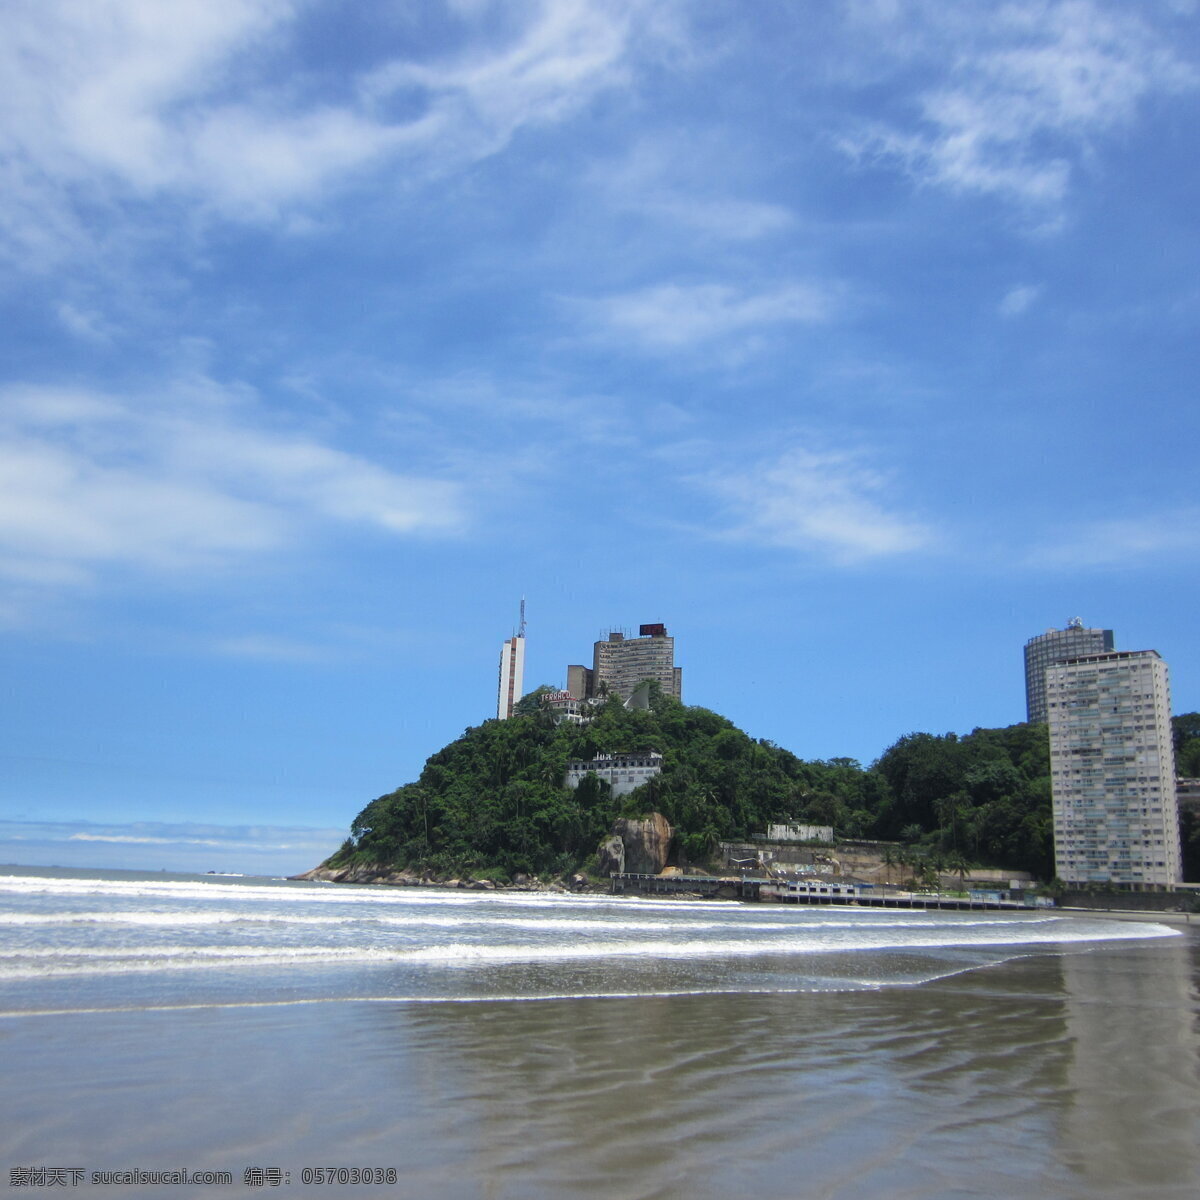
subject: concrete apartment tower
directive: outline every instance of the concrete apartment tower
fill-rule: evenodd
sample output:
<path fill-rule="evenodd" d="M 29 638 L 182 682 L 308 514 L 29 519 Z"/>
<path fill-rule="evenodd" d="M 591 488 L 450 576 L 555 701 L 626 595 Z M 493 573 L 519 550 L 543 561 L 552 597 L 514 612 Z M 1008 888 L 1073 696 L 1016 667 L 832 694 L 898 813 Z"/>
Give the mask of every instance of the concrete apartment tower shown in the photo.
<path fill-rule="evenodd" d="M 1056 875 L 1070 885 L 1093 883 L 1147 890 L 1174 886 L 1182 877 L 1168 669 L 1156 650 L 1093 654 L 1050 664 L 1045 670 L 1045 693 L 1049 726 Z"/>
<path fill-rule="evenodd" d="M 1114 649 L 1113 630 L 1084 628 L 1082 619 L 1076 617 L 1069 620 L 1064 630 L 1051 629 L 1026 641 L 1024 650 L 1027 721 L 1031 723 L 1046 723 L 1047 717 L 1045 682 L 1045 670 L 1051 663 L 1068 659 L 1109 652 Z"/>
<path fill-rule="evenodd" d="M 664 624 L 641 624 L 638 638 L 633 638 L 620 631 L 609 632 L 605 639 L 594 642 L 593 665 L 590 670 L 580 665 L 569 666 L 567 673 L 567 690 L 578 699 L 605 694 L 616 694 L 627 700 L 643 680 L 656 681 L 666 694 L 682 699 L 682 670 L 674 666 L 674 639 L 668 635 Z"/>
<path fill-rule="evenodd" d="M 503 643 L 500 654 L 497 717 L 502 720 L 512 717 L 515 705 L 522 695 L 525 653 L 525 602 L 523 597 L 520 608 L 520 624 L 518 633 Z"/>

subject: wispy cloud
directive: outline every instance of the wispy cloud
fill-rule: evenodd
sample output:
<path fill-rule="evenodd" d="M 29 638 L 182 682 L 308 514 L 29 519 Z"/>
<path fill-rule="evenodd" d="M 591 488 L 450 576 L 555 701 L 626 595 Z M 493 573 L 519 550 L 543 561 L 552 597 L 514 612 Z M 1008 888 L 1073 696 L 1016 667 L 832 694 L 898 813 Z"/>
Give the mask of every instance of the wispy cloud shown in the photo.
<path fill-rule="evenodd" d="M 668 352 L 728 338 L 742 339 L 790 324 L 820 322 L 830 316 L 837 300 L 832 290 L 805 283 L 791 283 L 755 290 L 720 283 L 688 284 L 667 283 L 600 299 L 575 301 L 586 320 L 601 336 L 615 336 L 653 351 Z"/>
<path fill-rule="evenodd" d="M 522 17 L 513 34 L 490 42 L 477 41 L 437 61 L 394 60 L 371 73 L 359 85 L 363 96 L 377 105 L 400 95 L 418 101 L 421 114 L 403 133 L 408 146 L 426 154 L 439 167 L 482 158 L 501 149 L 522 126 L 552 123 L 574 113 L 600 91 L 629 81 L 623 56 L 647 6 L 635 0 L 618 3 L 598 3 L 594 0 L 557 0 L 515 7 Z"/>
<path fill-rule="evenodd" d="M 245 825 L 231 826 L 192 822 L 177 823 L 146 821 L 125 824 L 82 821 L 54 821 L 0 820 L 0 841 L 93 842 L 134 845 L 223 847 L 241 849 L 274 850 L 307 849 L 328 843 L 331 837 L 341 836 L 338 830 L 298 826 Z"/>
<path fill-rule="evenodd" d="M 751 242 L 792 231 L 796 225 L 796 214 L 780 202 L 752 198 L 745 192 L 753 186 L 756 170 L 744 162 L 746 148 L 729 145 L 727 139 L 699 131 L 684 143 L 643 136 L 630 153 L 617 163 L 605 161 L 588 172 L 588 187 L 602 194 L 610 209 L 622 214 L 633 213 L 652 222 L 660 237 L 682 235 L 692 242 L 697 239 L 735 243 Z"/>
<path fill-rule="evenodd" d="M 112 339 L 113 330 L 99 313 L 64 301 L 57 306 L 57 315 L 64 327 L 77 337 L 92 343 L 107 343 Z"/>
<path fill-rule="evenodd" d="M 1054 537 L 1035 547 L 1028 557 L 1028 564 L 1039 568 L 1069 570 L 1175 562 L 1194 563 L 1200 555 L 1200 508 L 1185 506 L 1175 511 L 1074 523 L 1057 530 Z"/>
<path fill-rule="evenodd" d="M 1002 299 L 998 307 L 1000 315 L 1006 317 L 1016 317 L 1026 312 L 1037 300 L 1043 291 L 1040 285 L 1018 285 L 1009 290 Z"/>
<path fill-rule="evenodd" d="M 346 835 L 343 829 L 294 826 L 254 825 L 231 826 L 194 822 L 175 823 L 154 821 L 115 823 L 79 821 L 0 820 L 0 862 L 20 862 L 32 865 L 99 866 L 138 869 L 172 868 L 186 871 L 210 868 L 277 874 L 301 871 L 315 865 L 339 846 Z"/>
<path fill-rule="evenodd" d="M 319 534 L 321 526 L 355 526 L 400 536 L 455 532 L 464 522 L 465 489 L 456 481 L 405 474 L 327 444 L 303 432 L 272 429 L 250 396 L 205 380 L 180 380 L 156 394 L 121 397 L 71 389 L 12 387 L 0 390 L 0 575 L 27 583 L 82 582 L 104 568 L 120 567 L 154 571 L 213 569 L 286 550 Z"/>
<path fill-rule="evenodd" d="M 889 497 L 895 489 L 891 478 L 856 453 L 795 448 L 778 456 L 753 462 L 736 471 L 719 470 L 692 480 L 703 485 L 725 506 L 728 520 L 718 527 L 720 537 L 814 554 L 843 565 L 926 550 L 936 542 L 935 531 L 926 523 L 906 513 Z"/>
<path fill-rule="evenodd" d="M 1196 87 L 1199 77 L 1163 37 L 1144 23 L 1135 7 L 1099 3 L 1094 0 L 1014 0 L 985 11 L 919 3 L 876 5 L 859 11 L 885 42 L 898 29 L 897 53 L 939 71 L 942 81 L 924 88 L 915 99 L 918 120 L 910 125 L 878 123 L 843 141 L 844 149 L 855 155 L 899 163 L 918 181 L 964 192 L 992 194 L 1046 211 L 1065 199 L 1076 167 L 1088 158 L 1095 137 L 1133 122 L 1140 104 L 1155 93 L 1174 93 Z"/>
<path fill-rule="evenodd" d="M 101 0 L 81 5 L 62 0 L 9 5 L 0 21 L 0 71 L 7 82 L 0 101 L 0 245 L 25 266 L 49 267 L 95 246 L 87 212 L 103 208 L 109 239 L 118 213 L 148 203 L 177 202 L 193 210 L 240 222 L 281 222 L 285 229 L 306 228 L 301 210 L 362 173 L 387 165 L 404 168 L 406 186 L 499 152 L 522 127 L 562 121 L 600 92 L 627 81 L 626 55 L 634 40 L 641 50 L 663 18 L 641 1 L 556 0 L 552 3 L 478 6 L 447 24 L 451 41 L 436 54 L 385 56 L 347 80 L 337 99 L 305 93 L 305 79 L 284 71 L 277 57 L 307 5 L 298 0 L 174 0 L 169 6 Z"/>
<path fill-rule="evenodd" d="M 213 846 L 230 844 L 213 838 L 177 837 L 161 837 L 130 834 L 109 834 L 82 832 L 68 834 L 68 841 L 100 842 L 145 845 L 194 845 Z"/>
<path fill-rule="evenodd" d="M 724 241 L 751 241 L 790 231 L 795 225 L 795 215 L 785 206 L 774 203 L 734 197 L 726 198 L 714 197 L 704 198 L 666 193 L 647 199 L 642 206 L 644 211 L 660 218 L 666 226 L 683 227 Z"/>
<path fill-rule="evenodd" d="M 217 653 L 228 657 L 273 662 L 306 664 L 325 660 L 331 657 L 330 649 L 312 643 L 266 634 L 247 634 L 218 639 L 213 647 Z"/>

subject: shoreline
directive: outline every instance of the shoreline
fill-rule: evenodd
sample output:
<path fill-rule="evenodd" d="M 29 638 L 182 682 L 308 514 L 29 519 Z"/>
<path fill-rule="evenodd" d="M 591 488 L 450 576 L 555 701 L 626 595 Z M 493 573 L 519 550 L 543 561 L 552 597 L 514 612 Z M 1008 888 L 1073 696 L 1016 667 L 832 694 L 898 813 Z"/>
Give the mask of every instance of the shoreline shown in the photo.
<path fill-rule="evenodd" d="M 1049 911 L 1069 916 L 1101 916 L 1113 919 L 1186 925 L 1200 925 L 1200 913 L 1188 913 L 1171 910 L 1155 911 L 1057 906 Z"/>
<path fill-rule="evenodd" d="M 439 880 L 411 871 L 394 871 L 374 865 L 357 868 L 330 868 L 321 864 L 299 875 L 288 875 L 289 880 L 312 882 L 346 883 L 370 886 L 432 888 L 479 892 L 541 892 L 571 895 L 592 894 L 610 894 L 604 882 L 577 875 L 570 885 L 562 878 L 549 883 L 526 879 L 519 882 L 504 883 L 466 878 Z M 1178 925 L 1200 924 L 1200 913 L 1138 908 L 1111 908 L 1056 905 L 1043 911 L 1061 913 L 1066 917 L 1109 917 L 1115 920 L 1137 920 Z M 662 893 L 662 899 L 687 900 L 701 898 L 690 893 Z"/>
<path fill-rule="evenodd" d="M 436 881 L 407 873 L 357 872 L 359 878 L 346 878 L 350 871 L 317 867 L 301 875 L 288 877 L 295 880 L 336 882 L 372 886 L 443 888 L 450 890 L 472 890 L 538 892 L 577 894 L 608 893 L 599 881 L 589 880 L 582 886 L 568 887 L 557 881 L 548 885 L 523 883 L 497 884 L 490 881 L 459 880 Z M 1113 919 L 1138 922 L 1153 922 L 1180 925 L 1200 925 L 1200 914 L 1168 910 L 1155 911 L 1057 905 L 1045 911 L 1068 916 L 1101 916 Z M 676 893 L 665 898 L 684 900 L 693 898 L 689 893 Z"/>

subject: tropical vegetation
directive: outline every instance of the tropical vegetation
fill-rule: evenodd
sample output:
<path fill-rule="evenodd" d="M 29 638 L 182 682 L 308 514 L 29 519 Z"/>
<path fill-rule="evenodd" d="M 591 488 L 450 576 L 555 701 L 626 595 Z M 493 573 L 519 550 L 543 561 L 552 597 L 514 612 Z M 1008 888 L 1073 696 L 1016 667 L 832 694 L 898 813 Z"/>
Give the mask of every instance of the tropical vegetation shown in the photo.
<path fill-rule="evenodd" d="M 806 761 L 769 741 L 753 738 L 710 709 L 685 706 L 654 688 L 648 710 L 629 711 L 615 695 L 600 705 L 590 724 L 557 724 L 540 703 L 543 687 L 523 698 L 514 717 L 473 727 L 429 758 L 418 779 L 370 802 L 353 821 L 350 836 L 327 865 L 367 864 L 505 879 L 517 873 L 556 875 L 586 868 L 617 817 L 661 812 L 675 829 L 680 864 L 705 864 L 720 840 L 741 840 L 773 823 L 791 820 L 832 826 L 837 837 L 893 841 L 890 866 L 907 879 L 949 870 L 964 883 L 975 863 L 1030 872 L 1047 881 L 1054 873 L 1047 731 L 1042 725 L 1022 724 L 964 734 L 907 733 L 867 768 L 851 758 Z M 663 773 L 628 796 L 614 797 L 606 783 L 591 774 L 573 791 L 563 785 L 568 761 L 592 759 L 597 753 L 661 752 Z M 1181 763 L 1200 775 L 1200 715 L 1176 718 L 1177 749 Z M 1192 826 L 1193 854 L 1200 852 L 1200 831 Z"/>

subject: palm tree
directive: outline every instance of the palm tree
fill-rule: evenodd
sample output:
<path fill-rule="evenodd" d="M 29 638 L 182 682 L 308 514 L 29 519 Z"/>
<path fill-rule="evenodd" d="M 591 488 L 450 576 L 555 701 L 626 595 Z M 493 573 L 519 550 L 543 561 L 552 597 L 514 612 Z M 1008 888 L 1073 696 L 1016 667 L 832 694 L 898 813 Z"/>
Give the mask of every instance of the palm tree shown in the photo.
<path fill-rule="evenodd" d="M 970 865 L 964 855 L 960 851 L 955 851 L 948 858 L 947 863 L 948 869 L 959 875 L 960 891 L 965 891 L 965 881 L 970 872 Z"/>
<path fill-rule="evenodd" d="M 940 878 L 938 868 L 935 862 L 931 858 L 926 858 L 922 864 L 921 869 L 921 876 L 922 880 L 925 885 L 936 889 L 940 887 Z"/>
<path fill-rule="evenodd" d="M 892 868 L 896 865 L 897 859 L 896 853 L 893 847 L 889 846 L 884 849 L 881 860 L 886 870 L 886 877 L 889 885 L 891 881 Z"/>

